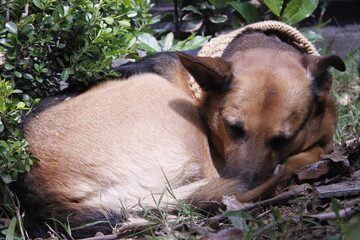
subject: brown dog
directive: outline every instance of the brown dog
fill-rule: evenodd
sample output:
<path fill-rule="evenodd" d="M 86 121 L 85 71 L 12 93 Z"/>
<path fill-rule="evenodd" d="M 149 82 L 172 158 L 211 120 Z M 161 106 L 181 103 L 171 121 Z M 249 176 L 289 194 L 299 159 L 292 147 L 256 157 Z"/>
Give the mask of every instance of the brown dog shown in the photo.
<path fill-rule="evenodd" d="M 254 32 L 235 39 L 228 47 L 221 58 L 197 57 L 179 53 L 175 55 L 162 55 L 158 58 L 150 59 L 148 63 L 156 63 L 156 67 L 143 68 L 158 74 L 138 74 L 125 81 L 108 81 L 78 96 L 55 105 L 29 118 L 24 128 L 26 138 L 30 144 L 29 149 L 33 155 L 41 159 L 27 175 L 22 177 L 16 188 L 25 211 L 25 224 L 32 237 L 45 237 L 48 230 L 44 222 L 52 223 L 47 218 L 51 217 L 63 221 L 69 220 L 71 226 L 78 226 L 104 219 L 108 221 L 73 232 L 75 238 L 89 236 L 99 231 L 109 233 L 114 225 L 125 218 L 124 210 L 131 212 L 150 207 L 173 208 L 181 200 L 200 207 L 207 207 L 210 201 L 220 201 L 224 195 L 235 195 L 239 201 L 250 201 L 272 188 L 277 178 L 270 178 L 277 164 L 286 163 L 287 173 L 318 160 L 320 155 L 330 149 L 336 122 L 336 113 L 331 91 L 331 78 L 326 69 L 331 66 L 342 71 L 346 70 L 343 61 L 337 56 L 309 56 L 276 38 Z M 202 89 L 202 99 L 195 99 L 188 85 L 189 73 L 193 76 Z"/>

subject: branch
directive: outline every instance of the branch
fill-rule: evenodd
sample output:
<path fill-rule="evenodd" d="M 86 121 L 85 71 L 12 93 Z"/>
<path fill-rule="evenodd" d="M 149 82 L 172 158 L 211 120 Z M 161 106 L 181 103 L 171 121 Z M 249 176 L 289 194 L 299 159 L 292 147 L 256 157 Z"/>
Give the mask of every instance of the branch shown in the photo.
<path fill-rule="evenodd" d="M 338 215 L 334 212 L 317 214 L 315 215 L 305 215 L 305 217 L 309 217 L 318 219 L 320 221 L 335 220 L 339 218 L 346 218 L 346 219 L 350 218 L 354 215 L 358 213 L 360 213 L 360 207 L 350 207 L 339 211 Z"/>

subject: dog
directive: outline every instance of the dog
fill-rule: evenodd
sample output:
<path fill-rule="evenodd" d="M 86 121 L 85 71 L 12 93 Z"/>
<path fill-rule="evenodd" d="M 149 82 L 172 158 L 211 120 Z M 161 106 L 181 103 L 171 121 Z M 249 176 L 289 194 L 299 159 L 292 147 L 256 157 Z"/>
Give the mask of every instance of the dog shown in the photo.
<path fill-rule="evenodd" d="M 68 98 L 64 97 L 52 104 L 40 104 L 39 110 L 26 117 L 23 123 L 24 138 L 29 142 L 29 151 L 39 159 L 30 172 L 23 175 L 13 187 L 25 211 L 24 223 L 30 237 L 48 237 L 48 225 L 57 225 L 50 218 L 69 223 L 74 228 L 90 223 L 98 223 L 72 232 L 75 238 L 93 236 L 96 232 L 111 233 L 113 227 L 125 220 L 128 213 L 134 213 L 149 208 L 174 210 L 179 202 L 185 202 L 201 209 L 209 208 L 216 202 L 221 202 L 224 195 L 235 195 L 238 201 L 251 201 L 274 189 L 280 178 L 273 174 L 277 164 L 283 164 L 287 175 L 301 167 L 319 160 L 321 154 L 330 150 L 336 123 L 336 107 L 331 91 L 331 77 L 327 70 L 330 66 L 344 72 L 346 66 L 338 56 L 312 56 L 302 52 L 278 38 L 254 31 L 236 38 L 228 46 L 221 57 L 201 57 L 178 53 L 165 53 L 146 58 L 138 63 L 132 63 L 115 69 L 128 77 L 124 81 L 111 80 L 100 84 L 81 94 Z M 193 77 L 201 89 L 201 96 L 196 98 L 188 83 Z"/>

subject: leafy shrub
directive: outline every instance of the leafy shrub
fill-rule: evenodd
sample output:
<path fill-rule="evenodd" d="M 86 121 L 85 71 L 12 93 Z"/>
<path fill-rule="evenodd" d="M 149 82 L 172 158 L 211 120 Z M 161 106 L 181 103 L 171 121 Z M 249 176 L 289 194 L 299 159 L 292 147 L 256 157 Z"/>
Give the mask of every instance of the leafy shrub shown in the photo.
<path fill-rule="evenodd" d="M 184 15 L 182 18 L 184 25 L 184 32 L 193 32 L 197 31 L 203 35 L 210 34 L 219 31 L 222 27 L 218 24 L 224 23 L 228 19 L 227 15 L 216 12 L 217 8 L 213 5 L 205 1 L 201 2 L 197 2 L 190 5 L 185 6 L 182 10 Z"/>
<path fill-rule="evenodd" d="M 3 159 L 0 163 L 0 174 L 1 178 L 4 183 L 10 183 L 12 180 L 17 178 L 18 174 L 25 171 L 29 171 L 32 164 L 35 159 L 28 154 L 25 150 L 28 144 L 22 137 L 21 133 L 17 126 L 23 111 L 29 110 L 28 106 L 32 105 L 33 101 L 29 97 L 25 97 L 25 101 L 21 101 L 17 98 L 13 96 L 22 92 L 18 90 L 14 90 L 9 82 L 0 79 L 0 153 L 0 159 Z"/>
<path fill-rule="evenodd" d="M 173 0 L 176 6 L 181 6 L 174 10 L 171 22 L 178 22 L 178 26 L 174 28 L 180 31 L 193 33 L 197 32 L 203 35 L 215 35 L 216 33 L 228 28 L 239 28 L 243 24 L 256 22 L 269 19 L 275 19 L 293 25 L 298 23 L 311 15 L 318 5 L 319 0 L 263 0 L 265 1 L 249 0 L 236 1 L 226 0 L 190 1 Z M 165 33 L 173 30 L 170 24 L 163 29 Z M 163 16 L 162 20 L 169 21 L 167 11 Z M 177 36 L 187 36 L 187 35 L 176 33 Z"/>
<path fill-rule="evenodd" d="M 5 231 L 7 237 L 14 234 L 16 219 L 11 217 L 17 214 L 13 205 L 14 203 L 12 196 L 6 185 L 17 179 L 18 174 L 29 171 L 33 163 L 37 159 L 31 156 L 25 151 L 28 144 L 23 138 L 22 134 L 17 126 L 24 111 L 28 111 L 30 106 L 35 102 L 28 95 L 24 94 L 19 90 L 14 90 L 11 83 L 4 80 L 0 80 L 0 177 L 1 175 L 0 184 L 0 217 L 4 217 L 12 218 L 9 229 Z M 24 100 L 20 101 L 18 98 L 20 94 Z M 0 223 L 0 237 L 2 228 Z"/>
<path fill-rule="evenodd" d="M 155 37 L 148 33 L 141 33 L 138 38 L 138 47 L 143 50 L 145 50 L 147 54 L 151 54 L 159 52 L 168 51 L 185 51 L 200 47 L 204 45 L 208 41 L 210 37 L 197 36 L 193 34 L 186 39 L 182 41 L 178 41 L 174 39 L 174 34 L 170 31 L 162 40 L 158 41 Z"/>
<path fill-rule="evenodd" d="M 1 1 L 0 16 L 0 52 L 6 52 L 5 64 L 0 67 L 2 77 L 12 82 L 18 88 L 38 97 L 56 92 L 70 84 L 82 83 L 87 84 L 94 82 L 110 74 L 110 67 L 113 59 L 126 55 L 136 55 L 136 36 L 150 24 L 154 22 L 152 15 L 148 13 L 152 5 L 149 0 L 132 1 L 128 0 L 102 0 L 98 1 L 82 0 L 61 1 L 51 0 L 11 0 Z"/>

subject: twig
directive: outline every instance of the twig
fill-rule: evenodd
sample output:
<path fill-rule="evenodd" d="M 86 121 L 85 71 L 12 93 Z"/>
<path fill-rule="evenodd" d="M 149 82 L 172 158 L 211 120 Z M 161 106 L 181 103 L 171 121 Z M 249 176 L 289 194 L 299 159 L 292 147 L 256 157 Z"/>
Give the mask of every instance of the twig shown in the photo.
<path fill-rule="evenodd" d="M 343 218 L 350 218 L 354 215 L 358 213 L 360 213 L 360 207 L 349 207 L 351 208 L 346 208 L 342 210 L 339 211 L 338 215 L 334 212 L 318 214 L 314 215 L 304 215 L 307 217 L 315 218 L 322 222 L 323 221 L 332 220 L 336 220 L 338 217 Z"/>
<path fill-rule="evenodd" d="M 15 213 L 16 211 L 16 216 L 18 221 L 19 227 L 21 233 L 22 239 L 26 239 L 21 215 L 20 210 L 20 203 L 16 195 L 12 192 L 8 186 L 6 186 L 7 195 L 9 196 L 12 202 L 12 204 L 14 207 Z"/>
<path fill-rule="evenodd" d="M 22 17 L 24 17 L 28 16 L 29 12 L 29 3 L 28 2 L 25 4 L 24 11 L 22 14 Z"/>
<path fill-rule="evenodd" d="M 178 1 L 176 0 L 174 0 L 174 12 L 175 28 L 175 32 L 176 38 L 179 38 L 180 32 L 179 14 L 178 11 Z"/>
<path fill-rule="evenodd" d="M 6 14 L 6 20 L 9 21 L 10 21 L 10 3 L 6 2 L 7 1 L 2 1 L 3 4 L 6 3 L 6 11 L 5 16 Z"/>
<path fill-rule="evenodd" d="M 309 184 L 304 184 L 296 186 L 294 188 L 289 190 L 289 191 L 281 193 L 274 197 L 266 200 L 257 202 L 252 204 L 248 204 L 248 205 L 238 210 L 240 210 L 245 211 L 260 207 L 268 206 L 268 205 L 276 203 L 285 201 L 293 198 L 297 196 L 306 191 L 307 188 L 309 188 Z"/>
<path fill-rule="evenodd" d="M 129 235 L 129 234 L 124 235 L 123 233 L 118 233 L 120 234 L 114 234 L 101 236 L 89 238 L 79 239 L 82 240 L 112 240 L 120 238 L 123 238 Z"/>
<path fill-rule="evenodd" d="M 146 230 L 150 227 L 151 227 L 157 224 L 155 224 L 151 223 L 144 219 L 133 218 L 129 218 L 127 222 L 123 223 L 121 227 L 115 230 L 120 233 L 118 233 L 109 235 L 98 236 L 89 238 L 84 238 L 80 240 L 110 240 L 114 239 L 125 238 L 136 233 Z"/>
<path fill-rule="evenodd" d="M 315 191 L 319 197 L 320 198 L 344 197 L 351 196 L 359 196 L 360 194 L 360 181 L 351 181 L 349 182 L 343 182 L 322 186 L 317 187 L 316 186 Z"/>

